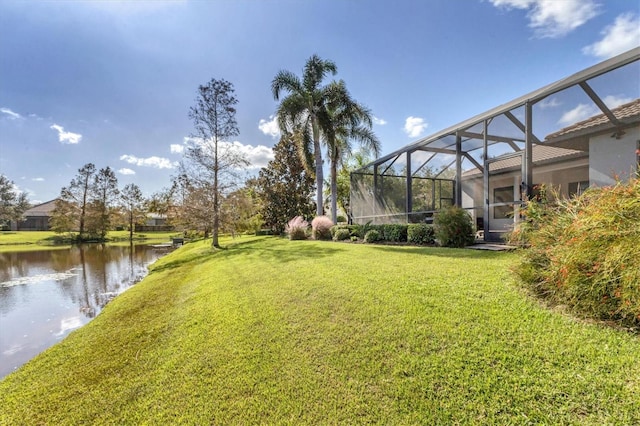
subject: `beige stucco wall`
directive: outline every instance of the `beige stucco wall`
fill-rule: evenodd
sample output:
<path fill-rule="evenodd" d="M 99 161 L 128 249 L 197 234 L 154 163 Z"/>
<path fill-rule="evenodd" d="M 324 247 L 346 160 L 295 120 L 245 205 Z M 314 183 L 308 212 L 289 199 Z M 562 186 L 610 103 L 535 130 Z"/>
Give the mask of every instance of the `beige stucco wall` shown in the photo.
<path fill-rule="evenodd" d="M 614 185 L 616 182 L 615 177 L 617 177 L 622 181 L 627 181 L 638 168 L 636 151 L 640 140 L 640 126 L 635 127 L 625 130 L 625 134 L 619 139 L 612 138 L 609 133 L 591 138 L 589 142 L 589 156 L 590 160 L 589 171 L 589 181 L 592 186 L 603 186 Z"/>

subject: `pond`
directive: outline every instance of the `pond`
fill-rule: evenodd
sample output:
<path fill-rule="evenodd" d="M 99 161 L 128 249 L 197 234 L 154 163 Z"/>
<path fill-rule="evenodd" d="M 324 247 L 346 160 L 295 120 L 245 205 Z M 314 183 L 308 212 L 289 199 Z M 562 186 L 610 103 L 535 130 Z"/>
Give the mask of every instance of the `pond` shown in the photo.
<path fill-rule="evenodd" d="M 72 331 L 87 323 L 99 313 L 109 301 L 143 278 L 147 273 L 147 267 L 170 249 L 146 245 L 112 246 L 101 244 L 87 244 L 66 249 L 28 252 L 0 253 L 0 378 L 5 376 L 47 348 L 60 341 Z"/>

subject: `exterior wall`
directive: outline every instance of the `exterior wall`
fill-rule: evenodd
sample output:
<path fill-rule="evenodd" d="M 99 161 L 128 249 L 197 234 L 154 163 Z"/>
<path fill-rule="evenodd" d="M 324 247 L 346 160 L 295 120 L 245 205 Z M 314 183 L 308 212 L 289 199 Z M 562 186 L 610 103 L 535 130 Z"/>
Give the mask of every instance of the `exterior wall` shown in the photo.
<path fill-rule="evenodd" d="M 591 160 L 589 170 L 589 181 L 592 186 L 607 186 L 616 184 L 615 176 L 619 177 L 621 181 L 627 181 L 638 168 L 638 156 L 636 152 L 640 138 L 640 125 L 626 130 L 625 133 L 621 139 L 612 138 L 610 134 L 606 134 L 593 137 L 589 140 L 589 156 Z"/>
<path fill-rule="evenodd" d="M 534 166 L 533 177 L 535 185 L 543 183 L 557 189 L 561 197 L 570 197 L 569 186 L 573 183 L 589 181 L 589 158 L 581 158 L 567 161 L 539 166 Z M 483 208 L 483 179 L 481 175 L 463 178 L 462 189 L 462 207 L 468 210 L 477 224 L 485 220 Z M 513 187 L 513 200 L 520 200 L 520 188 L 521 176 L 519 170 L 490 175 L 489 204 L 496 203 L 494 192 L 495 188 Z M 507 232 L 511 230 L 518 214 L 516 205 L 512 218 L 495 218 L 495 208 L 490 208 L 489 215 L 489 224 L 491 231 L 500 232 Z"/>
<path fill-rule="evenodd" d="M 49 217 L 43 216 L 28 216 L 25 220 L 18 223 L 16 228 L 16 230 L 27 231 L 43 231 L 50 230 Z"/>

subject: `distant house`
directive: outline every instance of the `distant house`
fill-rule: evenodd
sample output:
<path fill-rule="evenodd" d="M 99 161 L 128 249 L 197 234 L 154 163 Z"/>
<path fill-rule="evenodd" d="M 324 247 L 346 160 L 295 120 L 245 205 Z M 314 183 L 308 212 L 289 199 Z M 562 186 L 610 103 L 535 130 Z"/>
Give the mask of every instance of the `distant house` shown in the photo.
<path fill-rule="evenodd" d="M 26 211 L 23 216 L 24 220 L 17 223 L 16 229 L 23 231 L 45 231 L 51 229 L 49 222 L 57 200 L 55 199 L 50 201 L 37 205 Z"/>

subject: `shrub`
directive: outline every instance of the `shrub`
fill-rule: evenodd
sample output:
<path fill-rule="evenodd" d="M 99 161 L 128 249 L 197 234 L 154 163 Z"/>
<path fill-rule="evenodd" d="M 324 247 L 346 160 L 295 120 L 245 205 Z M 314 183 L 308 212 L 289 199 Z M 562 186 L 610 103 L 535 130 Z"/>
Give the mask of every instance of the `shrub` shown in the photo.
<path fill-rule="evenodd" d="M 434 220 L 434 227 L 435 237 L 442 246 L 451 247 L 462 247 L 471 244 L 475 241 L 474 228 L 471 216 L 463 209 L 456 206 L 452 206 L 437 213 Z"/>
<path fill-rule="evenodd" d="M 593 318 L 616 321 L 624 326 L 640 327 L 640 238 L 640 179 L 635 178 L 627 184 L 618 183 L 615 187 L 588 190 L 579 197 L 567 200 L 559 199 L 555 202 L 529 201 L 522 211 L 525 218 L 510 236 L 510 241 L 516 241 L 528 247 L 524 251 L 520 262 L 515 268 L 515 272 L 522 281 L 539 294 L 553 303 L 568 306 L 576 312 Z"/>
<path fill-rule="evenodd" d="M 358 237 L 354 235 L 355 236 L 351 236 L 350 238 L 352 242 L 356 242 L 358 241 Z"/>
<path fill-rule="evenodd" d="M 380 240 L 380 234 L 377 230 L 373 229 L 368 231 L 367 232 L 364 236 L 364 242 L 367 243 L 374 243 Z"/>
<path fill-rule="evenodd" d="M 319 240 L 330 240 L 332 237 L 331 233 L 331 229 L 334 225 L 331 219 L 326 216 L 316 216 L 312 221 L 312 235 L 314 239 Z"/>
<path fill-rule="evenodd" d="M 409 224 L 407 228 L 407 241 L 412 244 L 423 245 L 430 244 L 434 244 L 435 240 L 435 235 L 433 225 L 423 224 Z"/>
<path fill-rule="evenodd" d="M 303 240 L 307 238 L 306 232 L 308 228 L 308 222 L 304 220 L 303 216 L 296 216 L 288 222 L 285 228 L 285 232 L 289 235 L 289 240 Z"/>
<path fill-rule="evenodd" d="M 342 228 L 344 229 L 339 229 L 334 233 L 333 240 L 336 241 L 343 241 L 351 238 L 350 231 L 347 229 Z"/>
<path fill-rule="evenodd" d="M 347 218 L 345 216 L 339 215 L 337 217 L 337 222 L 340 223 L 345 223 L 347 222 Z"/>
<path fill-rule="evenodd" d="M 385 224 L 380 226 L 381 239 L 385 241 L 396 242 L 407 242 L 407 224 Z"/>
<path fill-rule="evenodd" d="M 359 224 L 353 225 L 353 229 L 352 234 L 357 236 L 359 238 L 363 239 L 367 232 L 375 227 L 375 225 L 371 225 L 371 221 L 370 221 L 365 224 Z"/>

